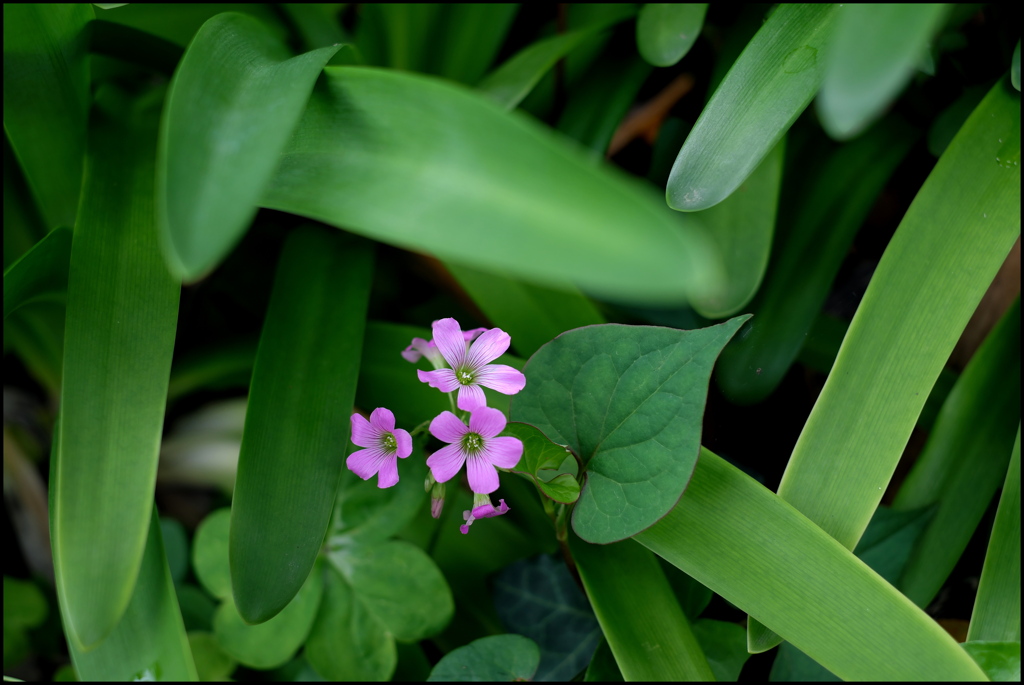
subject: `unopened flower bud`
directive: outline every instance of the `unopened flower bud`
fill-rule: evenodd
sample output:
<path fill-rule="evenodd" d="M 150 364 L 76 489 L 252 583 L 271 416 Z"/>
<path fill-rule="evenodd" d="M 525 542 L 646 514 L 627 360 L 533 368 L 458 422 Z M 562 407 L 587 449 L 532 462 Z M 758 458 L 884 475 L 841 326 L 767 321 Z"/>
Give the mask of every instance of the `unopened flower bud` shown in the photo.
<path fill-rule="evenodd" d="M 440 517 L 444 505 L 445 493 L 445 485 L 441 483 L 435 483 L 431 490 L 431 516 L 436 519 Z"/>

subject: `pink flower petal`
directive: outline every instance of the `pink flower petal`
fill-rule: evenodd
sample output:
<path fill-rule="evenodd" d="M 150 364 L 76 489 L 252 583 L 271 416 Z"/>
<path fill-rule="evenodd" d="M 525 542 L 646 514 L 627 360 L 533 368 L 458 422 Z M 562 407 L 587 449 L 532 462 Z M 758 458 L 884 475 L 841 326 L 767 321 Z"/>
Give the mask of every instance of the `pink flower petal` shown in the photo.
<path fill-rule="evenodd" d="M 450 392 L 461 386 L 456 379 L 455 372 L 451 369 L 440 369 L 431 371 L 417 370 L 417 374 L 420 381 L 428 383 L 430 386 L 445 392 Z"/>
<path fill-rule="evenodd" d="M 446 482 L 458 474 L 466 458 L 462 450 L 460 445 L 448 445 L 435 452 L 428 458 L 426 463 L 431 470 L 436 481 L 440 483 Z"/>
<path fill-rule="evenodd" d="M 449 365 L 454 368 L 461 366 L 465 358 L 466 346 L 459 323 L 454 318 L 446 318 L 434 322 L 432 327 L 433 333 L 433 341 Z"/>
<path fill-rule="evenodd" d="M 462 421 L 450 411 L 444 411 L 432 420 L 429 430 L 432 435 L 442 441 L 448 443 L 459 443 L 468 429 Z"/>
<path fill-rule="evenodd" d="M 471 369 L 478 369 L 498 358 L 509 348 L 511 337 L 501 329 L 493 328 L 482 333 L 471 346 L 467 356 L 467 361 Z"/>
<path fill-rule="evenodd" d="M 471 525 L 471 522 L 470 522 L 460 526 L 460 532 L 463 534 L 468 534 L 470 525 Z"/>
<path fill-rule="evenodd" d="M 397 445 L 396 453 L 398 458 L 406 458 L 412 453 L 412 442 L 410 433 L 402 429 L 397 429 L 393 432 Z"/>
<path fill-rule="evenodd" d="M 411 363 L 415 363 L 426 353 L 426 349 L 429 345 L 428 341 L 421 338 L 413 338 L 410 345 L 401 353 L 402 357 Z"/>
<path fill-rule="evenodd" d="M 393 413 L 386 408 L 381 407 L 376 409 L 371 413 L 370 420 L 371 424 L 382 432 L 393 432 L 395 428 L 395 418 Z"/>
<path fill-rule="evenodd" d="M 523 443 L 518 438 L 505 436 L 488 439 L 482 454 L 488 461 L 496 467 L 510 469 L 515 467 L 520 460 L 523 452 Z"/>
<path fill-rule="evenodd" d="M 381 434 L 379 430 L 375 427 L 364 417 L 357 413 L 351 415 L 351 441 L 358 446 L 363 447 L 373 447 L 378 446 Z"/>
<path fill-rule="evenodd" d="M 507 365 L 494 364 L 489 365 L 478 371 L 475 377 L 476 382 L 483 386 L 507 395 L 515 394 L 522 390 L 527 382 L 523 373 Z"/>
<path fill-rule="evenodd" d="M 494 467 L 485 456 L 479 454 L 469 456 L 467 460 L 467 474 L 471 490 L 476 493 L 484 494 L 488 494 L 498 489 L 499 485 L 499 478 L 497 472 Z"/>
<path fill-rule="evenodd" d="M 472 518 L 477 519 L 488 518 L 503 515 L 509 511 L 510 509 L 505 502 L 504 499 L 500 499 L 500 507 L 495 507 L 491 504 L 484 504 L 472 510 L 471 515 Z"/>
<path fill-rule="evenodd" d="M 347 467 L 362 479 L 367 480 L 377 473 L 380 469 L 383 462 L 392 457 L 378 448 L 370 448 L 357 451 L 349 455 L 346 461 Z"/>
<path fill-rule="evenodd" d="M 472 411 L 469 422 L 469 430 L 478 434 L 485 438 L 492 438 L 498 435 L 505 429 L 507 421 L 503 413 L 499 410 L 490 407 L 482 406 Z"/>
<path fill-rule="evenodd" d="M 472 411 L 480 407 L 486 406 L 486 398 L 481 386 L 475 385 L 460 385 L 457 400 L 457 405 L 459 409 L 466 411 Z"/>
<path fill-rule="evenodd" d="M 378 475 L 378 488 L 384 488 L 392 487 L 399 482 L 399 478 L 397 462 L 397 458 L 392 454 L 389 458 L 385 459 L 381 464 Z"/>
<path fill-rule="evenodd" d="M 466 342 L 470 343 L 474 341 L 479 335 L 489 329 L 480 327 L 466 331 L 463 331 L 463 336 Z"/>

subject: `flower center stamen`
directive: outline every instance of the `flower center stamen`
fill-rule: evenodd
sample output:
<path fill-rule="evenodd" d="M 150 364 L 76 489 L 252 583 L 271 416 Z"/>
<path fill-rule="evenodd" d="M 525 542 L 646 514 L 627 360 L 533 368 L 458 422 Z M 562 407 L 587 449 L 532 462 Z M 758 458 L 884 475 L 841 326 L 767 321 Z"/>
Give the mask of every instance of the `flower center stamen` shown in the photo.
<path fill-rule="evenodd" d="M 466 369 L 460 369 L 455 372 L 456 378 L 459 383 L 463 385 L 468 385 L 472 384 L 474 378 L 474 374 L 470 371 Z"/>
<path fill-rule="evenodd" d="M 483 439 L 478 433 L 468 432 L 462 437 L 462 446 L 464 451 L 470 454 L 474 454 L 480 451 L 483 446 Z"/>
<path fill-rule="evenodd" d="M 388 432 L 383 436 L 382 443 L 384 450 L 391 452 L 396 451 L 397 447 L 397 442 L 395 438 L 393 433 Z"/>

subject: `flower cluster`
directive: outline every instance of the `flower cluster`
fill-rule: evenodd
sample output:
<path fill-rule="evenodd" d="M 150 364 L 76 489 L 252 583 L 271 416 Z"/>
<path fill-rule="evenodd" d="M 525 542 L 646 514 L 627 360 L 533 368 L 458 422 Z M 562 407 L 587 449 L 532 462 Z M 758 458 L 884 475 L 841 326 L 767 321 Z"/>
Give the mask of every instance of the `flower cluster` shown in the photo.
<path fill-rule="evenodd" d="M 432 454 L 426 462 L 431 471 L 424 486 L 431 492 L 431 513 L 436 518 L 440 516 L 445 496 L 445 483 L 458 475 L 465 464 L 469 485 L 474 494 L 473 508 L 463 513 L 464 523 L 459 529 L 465 534 L 474 520 L 502 515 L 510 510 L 502 498 L 496 508 L 488 496 L 499 488 L 498 469 L 512 469 L 522 456 L 523 446 L 519 439 L 500 435 L 507 425 L 503 412 L 486 405 L 485 387 L 503 394 L 517 394 L 525 385 L 525 375 L 510 366 L 492 363 L 509 348 L 511 338 L 498 328 L 462 331 L 456 319 L 448 318 L 433 322 L 431 341 L 416 337 L 402 353 L 403 358 L 414 363 L 425 357 L 435 369 L 431 371 L 417 370 L 419 380 L 449 395 L 458 392 L 451 411 L 444 411 L 429 423 L 429 432 L 446 445 Z M 350 454 L 346 463 L 349 469 L 365 480 L 376 474 L 380 488 L 391 487 L 399 481 L 398 459 L 408 457 L 413 450 L 410 432 L 395 428 L 395 416 L 387 408 L 376 408 L 368 420 L 358 413 L 351 416 L 352 442 L 363 449 Z"/>

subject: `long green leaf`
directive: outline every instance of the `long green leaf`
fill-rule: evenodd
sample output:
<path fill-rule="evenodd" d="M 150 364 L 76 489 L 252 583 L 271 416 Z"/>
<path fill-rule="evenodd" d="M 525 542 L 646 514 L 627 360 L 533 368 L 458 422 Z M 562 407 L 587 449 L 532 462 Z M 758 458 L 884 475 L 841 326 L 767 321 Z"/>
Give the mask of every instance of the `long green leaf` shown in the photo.
<path fill-rule="evenodd" d="M 458 3 L 445 5 L 438 30 L 431 40 L 436 40 L 431 72 L 468 85 L 475 85 L 488 70 L 502 45 L 519 8 L 517 3 Z"/>
<path fill-rule="evenodd" d="M 154 217 L 154 188 L 155 116 L 132 111 L 132 105 L 111 96 L 104 106 L 93 110 L 81 205 L 72 246 L 68 288 L 61 407 L 60 461 L 55 485 L 51 484 L 54 512 L 52 544 L 63 593 L 69 639 L 84 649 L 93 646 L 111 632 L 126 609 L 144 554 L 176 326 L 180 285 L 167 271 L 160 256 Z M 109 112 L 136 119 L 134 123 L 114 118 Z"/>
<path fill-rule="evenodd" d="M 982 680 L 985 676 L 945 630 L 825 532 L 784 501 L 705 448 L 685 494 L 667 517 L 634 538 L 738 607 L 756 617 L 834 673 L 847 680 Z"/>
<path fill-rule="evenodd" d="M 90 4 L 4 3 L 4 128 L 11 145 L 16 154 L 48 228 L 74 225 L 81 187 L 88 112 L 90 100 L 86 26 L 95 16 Z"/>
<path fill-rule="evenodd" d="M 157 511 L 153 508 L 147 528 L 148 535 L 141 567 L 126 611 L 114 630 L 94 649 L 83 651 L 72 639 L 67 642 L 77 675 L 84 681 L 128 681 L 132 680 L 195 681 L 199 679 L 182 618 L 164 549 Z"/>
<path fill-rule="evenodd" d="M 707 318 L 725 318 L 742 310 L 756 293 L 767 268 L 776 221 L 782 178 L 785 144 L 784 139 L 779 142 L 735 193 L 717 205 L 701 212 L 700 217 L 717 243 L 724 258 L 727 276 L 727 286 L 715 296 L 692 298 L 690 303 L 696 311 Z"/>
<path fill-rule="evenodd" d="M 1020 530 L 1021 526 L 1020 509 L 1020 424 L 1017 433 L 985 560 L 968 634 L 968 640 L 1011 641 L 1020 642 Z"/>
<path fill-rule="evenodd" d="M 920 606 L 926 607 L 938 592 L 962 554 L 996 491 L 1004 480 L 1016 427 L 1020 420 L 1020 302 L 1018 298 L 972 358 L 944 405 L 923 450 L 896 497 L 894 506 L 901 509 L 913 509 L 938 502 L 936 514 L 915 549 L 897 587 Z"/>
<path fill-rule="evenodd" d="M 568 280 L 597 293 L 631 299 L 676 300 L 718 284 L 719 263 L 706 239 L 635 182 L 608 168 L 596 168 L 525 116 L 505 112 L 490 101 L 434 79 L 379 69 L 328 67 L 263 199 L 264 206 L 318 219 L 402 247 L 433 252 L 438 257 L 487 269 L 501 269 L 524 279 L 557 284 Z"/>
<path fill-rule="evenodd" d="M 255 18 L 239 13 L 226 13 L 212 18 L 201 28 L 179 64 L 166 100 L 160 134 L 157 193 L 161 234 L 169 267 L 184 278 L 195 279 L 212 269 L 241 238 L 257 210 L 257 201 L 275 168 L 321 70 L 340 46 L 325 47 L 293 58 L 283 42 Z"/>
<path fill-rule="evenodd" d="M 642 57 L 653 66 L 665 67 L 674 65 L 686 55 L 700 34 L 708 4 L 668 3 L 647 3 L 640 11 L 636 26 L 637 46 Z"/>
<path fill-rule="evenodd" d="M 791 228 L 777 248 L 777 257 L 769 268 L 762 288 L 749 307 L 755 316 L 732 343 L 726 347 L 716 368 L 716 381 L 731 400 L 742 403 L 756 402 L 768 396 L 781 381 L 803 346 L 853 239 L 887 180 L 913 143 L 915 137 L 910 127 L 899 120 L 885 120 L 858 140 L 839 149 L 820 167 L 806 172 L 810 178 Z"/>
<path fill-rule="evenodd" d="M 817 92 L 823 73 L 821 54 L 830 37 L 836 9 L 834 5 L 784 4 L 778 6 L 737 60 L 702 112 L 677 157 L 669 178 L 666 197 L 670 207 L 684 211 L 698 211 L 719 203 L 735 191 L 779 141 Z"/>
<path fill-rule="evenodd" d="M 66 295 L 72 239 L 72 231 L 67 228 L 58 228 L 51 232 L 16 262 L 4 271 L 4 319 L 20 307 L 34 301 Z"/>
<path fill-rule="evenodd" d="M 935 33 L 942 27 L 951 5 L 943 4 L 854 4 L 843 5 L 837 16 L 834 38 L 827 51 L 825 77 L 817 103 L 817 110 L 823 126 L 835 139 L 846 139 L 861 132 L 894 99 L 909 80 Z"/>
<path fill-rule="evenodd" d="M 157 36 L 184 48 L 189 45 L 203 24 L 218 14 L 226 12 L 243 12 L 259 20 L 281 40 L 289 39 L 287 25 L 282 21 L 272 5 L 251 3 L 131 3 L 107 12 L 99 13 L 102 20 L 119 23 Z"/>
<path fill-rule="evenodd" d="M 233 500 L 231 528 L 231 570 L 233 594 L 239 613 L 249 624 L 265 621 L 283 609 L 305 582 L 327 530 L 349 434 L 349 419 L 354 401 L 373 262 L 372 246 L 323 228 L 309 227 L 291 233 L 282 254 L 254 368 Z"/>
<path fill-rule="evenodd" d="M 955 344 L 1020 231 L 1020 98 L 1004 81 L 995 85 L 964 125 L 918 193 L 889 244 L 855 316 L 831 372 L 796 445 L 779 488 L 779 494 L 848 548 L 854 547 L 877 506 L 897 464 L 930 391 Z M 769 647 L 775 638 L 760 633 L 751 643 Z M 747 625 L 752 636 L 760 630 L 754 621 Z"/>
<path fill-rule="evenodd" d="M 626 680 L 647 681 L 711 681 L 715 679 L 707 660 L 654 555 L 630 539 L 611 545 L 590 545 L 571 534 L 570 547 L 586 591 L 620 669 Z"/>

